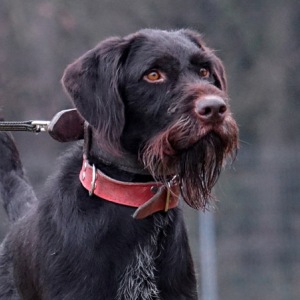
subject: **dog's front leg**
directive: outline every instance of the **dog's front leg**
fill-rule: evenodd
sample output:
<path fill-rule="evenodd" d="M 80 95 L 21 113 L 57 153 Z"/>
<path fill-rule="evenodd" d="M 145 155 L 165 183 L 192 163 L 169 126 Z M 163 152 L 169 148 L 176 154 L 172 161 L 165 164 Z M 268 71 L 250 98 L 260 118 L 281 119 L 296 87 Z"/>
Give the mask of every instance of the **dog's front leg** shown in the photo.
<path fill-rule="evenodd" d="M 18 294 L 15 284 L 13 276 L 13 264 L 11 252 L 8 246 L 9 242 L 7 239 L 1 244 L 0 249 L 0 300 L 21 300 L 21 299 Z"/>
<path fill-rule="evenodd" d="M 163 250 L 158 262 L 159 268 L 159 284 L 161 300 L 198 300 L 197 287 L 197 283 L 193 261 L 188 241 L 188 238 L 184 222 L 182 213 L 180 209 L 174 209 L 168 213 L 175 216 L 171 216 L 172 222 L 166 235 L 165 239 L 162 244 Z"/>
<path fill-rule="evenodd" d="M 19 153 L 12 136 L 10 133 L 0 132 L 0 199 L 7 213 L 8 217 L 11 222 L 15 222 L 29 211 L 31 206 L 36 202 L 36 196 L 26 177 L 20 158 Z"/>

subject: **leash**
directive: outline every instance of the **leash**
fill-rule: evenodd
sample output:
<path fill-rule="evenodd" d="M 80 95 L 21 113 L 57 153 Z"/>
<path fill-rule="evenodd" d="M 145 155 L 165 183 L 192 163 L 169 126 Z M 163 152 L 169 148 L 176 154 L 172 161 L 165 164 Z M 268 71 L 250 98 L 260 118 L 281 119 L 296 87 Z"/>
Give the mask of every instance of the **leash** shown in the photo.
<path fill-rule="evenodd" d="M 1 121 L 0 124 L 0 131 L 24 131 L 36 133 L 48 131 L 48 127 L 50 123 L 50 121 Z"/>
<path fill-rule="evenodd" d="M 84 120 L 79 114 L 76 109 L 69 109 L 58 112 L 50 121 L 33 120 L 27 121 L 0 121 L 0 131 L 19 131 L 37 133 L 44 132 L 48 132 L 51 137 L 56 140 L 60 142 L 68 142 L 83 139 L 84 135 Z"/>

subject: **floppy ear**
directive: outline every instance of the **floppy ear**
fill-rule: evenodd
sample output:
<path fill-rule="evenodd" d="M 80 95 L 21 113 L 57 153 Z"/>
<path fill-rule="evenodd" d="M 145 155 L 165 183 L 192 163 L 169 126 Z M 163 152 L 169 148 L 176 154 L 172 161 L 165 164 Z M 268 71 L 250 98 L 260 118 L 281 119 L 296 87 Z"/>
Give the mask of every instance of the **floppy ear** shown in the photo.
<path fill-rule="evenodd" d="M 108 150 L 118 151 L 120 147 L 120 137 L 125 123 L 124 112 L 124 105 L 120 95 L 118 87 L 119 83 L 121 59 L 128 43 L 119 38 L 111 38 L 104 41 L 94 48 L 83 55 L 67 67 L 62 78 L 62 84 L 82 117 L 95 129 L 103 146 Z"/>
<path fill-rule="evenodd" d="M 181 31 L 194 43 L 201 49 L 206 52 L 211 59 L 212 61 L 212 73 L 215 81 L 215 85 L 220 89 L 225 92 L 227 91 L 227 83 L 225 71 L 223 64 L 219 58 L 215 55 L 213 50 L 206 46 L 206 45 L 203 41 L 201 34 L 198 33 L 194 31 L 185 29 Z"/>

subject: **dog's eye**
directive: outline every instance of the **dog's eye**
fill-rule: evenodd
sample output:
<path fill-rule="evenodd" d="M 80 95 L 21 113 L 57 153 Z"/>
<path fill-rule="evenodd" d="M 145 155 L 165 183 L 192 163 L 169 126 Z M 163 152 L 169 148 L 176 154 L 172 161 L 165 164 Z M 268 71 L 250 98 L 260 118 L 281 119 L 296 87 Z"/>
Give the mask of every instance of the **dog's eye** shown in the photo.
<path fill-rule="evenodd" d="M 164 74 L 160 72 L 157 70 L 151 70 L 151 71 L 145 74 L 143 78 L 145 80 L 148 82 L 153 83 L 162 82 L 166 79 L 165 78 Z"/>
<path fill-rule="evenodd" d="M 203 78 L 208 78 L 210 75 L 210 71 L 206 68 L 201 68 L 199 72 L 200 77 Z"/>

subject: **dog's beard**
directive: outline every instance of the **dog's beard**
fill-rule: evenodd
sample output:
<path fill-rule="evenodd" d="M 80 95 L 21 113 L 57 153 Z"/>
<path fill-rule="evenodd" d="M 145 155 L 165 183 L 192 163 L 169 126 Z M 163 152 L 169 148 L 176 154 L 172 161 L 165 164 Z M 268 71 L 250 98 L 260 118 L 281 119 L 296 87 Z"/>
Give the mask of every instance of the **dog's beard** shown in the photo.
<path fill-rule="evenodd" d="M 231 117 L 224 125 L 222 130 L 205 132 L 203 130 L 199 134 L 199 128 L 195 122 L 189 118 L 181 120 L 149 142 L 142 153 L 142 157 L 144 164 L 149 170 L 154 178 L 163 182 L 167 185 L 168 181 L 177 174 L 182 197 L 187 204 L 193 208 L 198 209 L 205 209 L 210 200 L 214 199 L 211 192 L 213 187 L 217 181 L 227 157 L 234 157 L 238 146 L 237 137 L 237 125 Z"/>
<path fill-rule="evenodd" d="M 207 135 L 207 136 L 185 151 L 181 153 L 177 166 L 177 172 L 179 176 L 181 195 L 187 204 L 196 209 L 204 209 L 209 201 L 212 198 L 211 191 L 219 176 L 223 165 L 224 157 L 224 145 L 219 137 L 214 135 Z"/>

